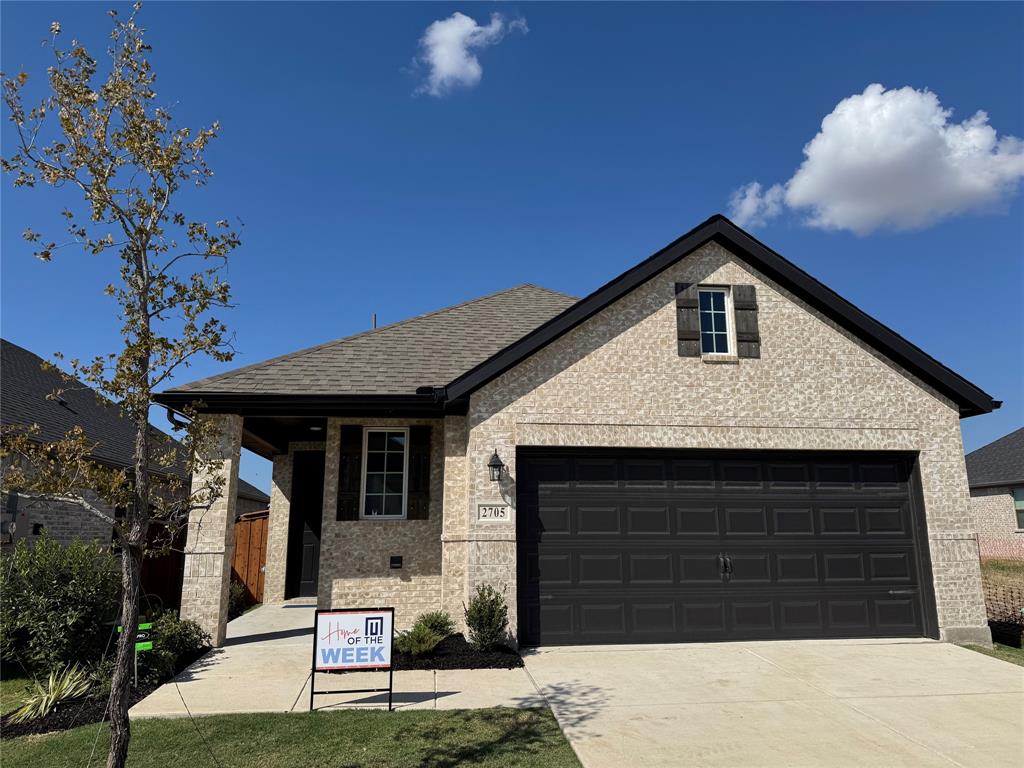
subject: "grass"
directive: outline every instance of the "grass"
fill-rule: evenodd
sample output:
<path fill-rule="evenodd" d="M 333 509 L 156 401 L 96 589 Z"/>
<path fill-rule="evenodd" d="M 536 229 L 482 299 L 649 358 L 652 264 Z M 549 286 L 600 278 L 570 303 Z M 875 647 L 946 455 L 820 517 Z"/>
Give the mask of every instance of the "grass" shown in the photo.
<path fill-rule="evenodd" d="M 23 702 L 24 698 L 32 689 L 32 682 L 29 678 L 22 676 L 12 676 L 8 677 L 5 669 L 5 674 L 0 680 L 0 715 L 5 715 L 19 707 Z"/>
<path fill-rule="evenodd" d="M 995 644 L 991 649 L 976 645 L 969 645 L 963 646 L 969 649 L 1020 666 L 1024 666 L 1024 649 L 1016 648 L 999 644 Z"/>
<path fill-rule="evenodd" d="M 1024 586 L 1024 561 L 1019 560 L 986 559 L 981 561 L 981 568 L 983 577 L 995 583 L 1005 583 L 1009 585 Z"/>
<path fill-rule="evenodd" d="M 169 762 L 201 768 L 218 765 L 227 768 L 386 768 L 446 768 L 466 764 L 475 766 L 557 768 L 580 765 L 549 710 L 497 708 L 478 710 L 418 710 L 393 712 L 353 710 L 307 713 L 226 715 L 197 718 L 194 723 L 186 718 L 139 720 L 132 723 L 132 740 L 128 762 L 129 768 L 167 768 Z M 86 765 L 98 727 L 94 724 L 59 733 L 3 741 L 4 764 L 26 768 L 56 768 Z M 104 755 L 109 735 L 104 725 L 96 754 Z"/>

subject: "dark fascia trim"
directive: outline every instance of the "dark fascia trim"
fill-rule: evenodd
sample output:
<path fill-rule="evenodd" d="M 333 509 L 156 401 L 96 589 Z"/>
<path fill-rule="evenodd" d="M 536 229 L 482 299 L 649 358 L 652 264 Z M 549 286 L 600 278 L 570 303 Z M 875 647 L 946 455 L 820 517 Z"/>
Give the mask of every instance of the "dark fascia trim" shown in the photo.
<path fill-rule="evenodd" d="M 991 412 L 1002 405 L 988 394 L 936 360 L 888 327 L 875 320 L 804 271 L 742 230 L 721 214 L 716 214 L 652 256 L 604 285 L 557 316 L 454 380 L 446 387 L 448 398 L 462 399 L 602 310 L 629 292 L 708 242 L 715 241 L 748 262 L 759 271 L 788 289 L 833 321 L 939 391 L 958 405 L 961 417 Z"/>
<path fill-rule="evenodd" d="M 455 411 L 434 393 L 411 395 L 308 395 L 274 394 L 162 392 L 153 397 L 157 403 L 173 410 L 178 410 L 195 404 L 199 411 L 209 413 L 232 413 L 244 416 L 303 416 L 318 417 L 364 415 L 369 416 L 438 417 Z"/>
<path fill-rule="evenodd" d="M 969 483 L 970 490 L 979 489 L 997 488 L 1004 487 L 1011 491 L 1018 488 L 1024 488 L 1024 477 L 1014 480 L 989 481 L 976 483 Z"/>

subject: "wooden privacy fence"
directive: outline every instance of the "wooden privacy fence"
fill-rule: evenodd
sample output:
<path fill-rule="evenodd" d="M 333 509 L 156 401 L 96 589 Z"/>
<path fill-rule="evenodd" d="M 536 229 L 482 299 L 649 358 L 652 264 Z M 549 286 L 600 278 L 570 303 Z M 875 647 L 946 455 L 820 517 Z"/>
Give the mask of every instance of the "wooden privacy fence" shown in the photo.
<path fill-rule="evenodd" d="M 233 579 L 243 584 L 246 588 L 246 597 L 249 604 L 263 602 L 264 574 L 268 533 L 268 512 L 264 510 L 243 515 L 235 522 L 235 543 L 232 570 Z"/>

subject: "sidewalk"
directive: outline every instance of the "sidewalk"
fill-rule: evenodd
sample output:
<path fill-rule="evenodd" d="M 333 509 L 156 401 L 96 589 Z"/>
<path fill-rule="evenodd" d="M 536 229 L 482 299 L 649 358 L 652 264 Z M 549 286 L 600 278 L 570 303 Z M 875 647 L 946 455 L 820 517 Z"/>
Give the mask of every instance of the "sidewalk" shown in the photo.
<path fill-rule="evenodd" d="M 228 623 L 226 645 L 207 654 L 131 709 L 130 716 L 136 718 L 256 712 L 308 711 L 314 605 L 299 601 L 282 604 L 262 606 Z M 481 708 L 498 706 L 521 707 L 545 706 L 525 669 L 507 670 L 451 670 L 394 672 L 394 708 L 441 709 Z M 317 690 L 386 687 L 388 673 L 366 672 L 341 675 L 317 674 Z M 317 710 L 340 707 L 381 707 L 387 704 L 387 692 L 316 696 L 314 705 Z"/>

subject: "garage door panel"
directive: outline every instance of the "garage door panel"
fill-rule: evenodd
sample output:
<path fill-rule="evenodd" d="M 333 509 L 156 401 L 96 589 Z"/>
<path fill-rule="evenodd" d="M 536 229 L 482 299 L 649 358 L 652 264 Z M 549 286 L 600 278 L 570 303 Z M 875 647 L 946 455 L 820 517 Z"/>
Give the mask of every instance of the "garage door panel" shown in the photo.
<path fill-rule="evenodd" d="M 674 640 L 921 635 L 934 617 L 933 599 L 920 588 L 930 577 L 920 504 L 911 481 L 912 457 L 750 452 L 579 451 L 577 455 L 544 456 L 525 450 L 517 461 L 519 472 L 520 623 L 522 643 L 669 642 Z"/>

